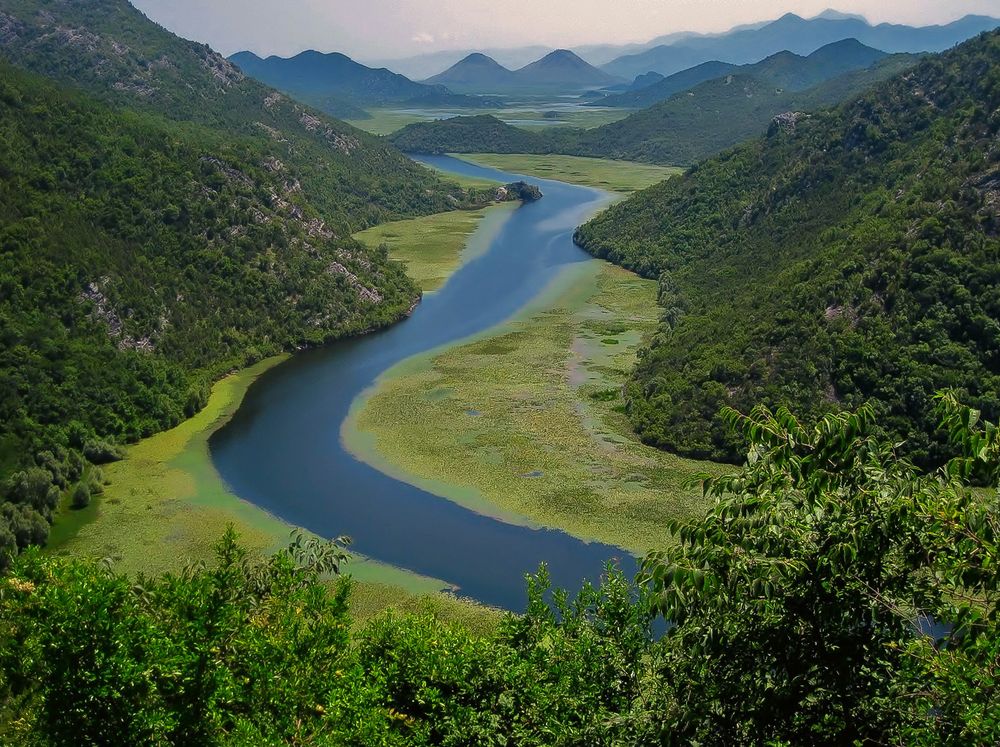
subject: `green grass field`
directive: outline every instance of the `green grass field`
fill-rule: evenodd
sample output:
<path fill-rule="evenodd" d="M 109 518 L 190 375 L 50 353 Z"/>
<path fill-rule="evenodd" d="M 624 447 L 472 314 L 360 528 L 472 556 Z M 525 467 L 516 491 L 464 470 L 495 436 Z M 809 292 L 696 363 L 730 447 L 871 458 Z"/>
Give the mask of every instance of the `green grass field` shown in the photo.
<path fill-rule="evenodd" d="M 560 155 L 494 154 L 462 154 L 454 156 L 479 165 L 491 167 L 514 173 L 594 187 L 622 194 L 626 194 L 643 189 L 680 173 L 684 169 L 623 161 Z"/>
<path fill-rule="evenodd" d="M 213 467 L 208 450 L 208 438 L 233 415 L 251 383 L 268 368 L 284 360 L 286 356 L 269 359 L 216 383 L 206 408 L 175 428 L 148 438 L 128 448 L 126 459 L 103 468 L 110 482 L 102 496 L 83 512 L 65 512 L 56 523 L 50 548 L 53 553 L 112 560 L 115 568 L 131 574 L 153 574 L 181 570 L 186 564 L 211 557 L 213 547 L 230 523 L 236 528 L 244 545 L 256 552 L 274 552 L 288 542 L 292 527 L 232 494 Z M 464 619 L 482 627 L 497 619 L 500 612 L 441 592 L 448 584 L 357 556 L 346 567 L 355 582 L 351 605 L 356 620 L 364 621 L 389 606 L 412 611 L 428 611 L 447 619 Z"/>
<path fill-rule="evenodd" d="M 705 505 L 699 492 L 684 485 L 697 472 L 718 470 L 714 465 L 680 459 L 638 443 L 621 411 L 621 387 L 633 364 L 639 343 L 657 328 L 656 284 L 606 263 L 590 262 L 566 272 L 556 286 L 526 314 L 497 331 L 465 345 L 407 361 L 385 375 L 372 393 L 356 405 L 342 433 L 351 451 L 388 472 L 484 513 L 529 524 L 561 528 L 576 536 L 611 543 L 641 553 L 667 542 L 665 520 L 700 513 Z"/>
<path fill-rule="evenodd" d="M 488 114 L 529 130 L 545 129 L 551 127 L 571 127 L 590 129 L 622 119 L 632 112 L 628 109 L 616 108 L 605 109 L 590 107 L 580 107 L 569 110 L 560 110 L 555 124 L 541 123 L 546 121 L 544 104 L 539 104 L 537 108 L 467 109 L 458 108 L 418 110 L 410 109 L 373 108 L 369 110 L 370 119 L 348 120 L 351 125 L 376 135 L 388 135 L 409 124 L 459 116 L 472 116 Z M 540 124 L 525 124 L 526 121 L 538 121 Z"/>
<path fill-rule="evenodd" d="M 380 225 L 355 234 L 355 238 L 371 246 L 387 244 L 392 258 L 401 261 L 406 265 L 407 273 L 423 291 L 432 291 L 440 287 L 459 266 L 487 246 L 495 228 L 499 226 L 517 203 L 506 203 L 476 211 L 454 211 Z M 485 219 L 484 229 L 471 244 L 468 239 Z"/>

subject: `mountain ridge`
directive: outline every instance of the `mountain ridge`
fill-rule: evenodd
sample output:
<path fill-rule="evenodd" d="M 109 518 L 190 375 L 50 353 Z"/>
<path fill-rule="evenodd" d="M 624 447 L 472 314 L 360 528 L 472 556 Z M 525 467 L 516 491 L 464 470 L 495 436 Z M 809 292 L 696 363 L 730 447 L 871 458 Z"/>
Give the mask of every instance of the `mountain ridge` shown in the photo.
<path fill-rule="evenodd" d="M 447 69 L 427 79 L 426 83 L 445 85 L 457 91 L 485 93 L 503 93 L 515 90 L 581 90 L 619 82 L 621 80 L 595 67 L 570 50 L 566 49 L 556 49 L 540 58 L 515 70 L 510 70 L 483 53 L 473 52 Z"/>
<path fill-rule="evenodd" d="M 827 44 L 849 38 L 855 38 L 865 45 L 890 53 L 940 52 L 979 33 L 1000 26 L 1000 19 L 969 14 L 948 24 L 918 27 L 885 23 L 873 25 L 863 18 L 850 17 L 844 18 L 817 17 L 806 19 L 793 13 L 789 13 L 760 27 L 733 31 L 717 36 L 687 37 L 670 44 L 656 46 L 638 53 L 622 56 L 602 66 L 609 73 L 627 77 L 651 70 L 667 75 L 713 60 L 737 64 L 753 63 L 765 56 L 784 50 L 806 55 Z"/>
<path fill-rule="evenodd" d="M 938 464 L 950 455 L 930 414 L 934 391 L 953 386 L 990 417 L 1000 413 L 997 397 L 1000 341 L 990 330 L 998 312 L 990 290 L 1000 273 L 1000 181 L 997 110 L 1000 105 L 1000 31 L 994 31 L 925 61 L 835 109 L 777 117 L 766 134 L 700 163 L 682 177 L 662 183 L 616 205 L 577 232 L 577 241 L 590 252 L 660 280 L 664 322 L 650 349 L 643 354 L 628 391 L 629 415 L 645 441 L 693 457 L 736 460 L 739 449 L 718 413 L 723 406 L 786 405 L 815 418 L 826 412 L 873 402 L 889 435 L 923 465 Z"/>
<path fill-rule="evenodd" d="M 774 116 L 789 111 L 807 111 L 833 105 L 914 64 L 917 58 L 909 55 L 885 56 L 873 66 L 842 73 L 803 90 L 785 90 L 780 86 L 795 78 L 795 64 L 789 71 L 787 63 L 803 59 L 786 52 L 757 64 L 756 70 L 769 70 L 770 78 L 738 72 L 700 83 L 682 95 L 677 95 L 618 121 L 589 130 L 562 128 L 536 132 L 519 129 L 489 116 L 457 118 L 408 125 L 390 136 L 390 141 L 405 151 L 438 153 L 455 152 L 560 153 L 677 165 L 690 164 L 765 131 Z M 798 76 L 801 85 L 808 76 Z"/>
<path fill-rule="evenodd" d="M 306 50 L 291 57 L 270 56 L 262 58 L 251 52 L 239 52 L 227 58 L 248 75 L 324 110 L 331 109 L 341 101 L 357 107 L 403 104 L 419 105 L 423 101 L 433 99 L 443 105 L 474 107 L 495 104 L 477 97 L 454 94 L 444 86 L 420 83 L 385 68 L 373 68 L 366 66 L 339 52 L 324 53 L 313 50 Z"/>

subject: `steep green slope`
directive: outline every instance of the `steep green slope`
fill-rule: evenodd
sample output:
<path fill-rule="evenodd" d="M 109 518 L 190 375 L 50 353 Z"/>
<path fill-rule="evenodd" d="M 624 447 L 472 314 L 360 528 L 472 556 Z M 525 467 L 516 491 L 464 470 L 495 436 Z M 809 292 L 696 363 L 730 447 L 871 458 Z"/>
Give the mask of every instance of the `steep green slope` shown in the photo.
<path fill-rule="evenodd" d="M 929 416 L 931 394 L 940 387 L 955 387 L 992 417 L 1000 411 L 1000 210 L 1000 33 L 994 32 L 927 61 L 844 107 L 807 117 L 779 117 L 767 135 L 694 167 L 688 174 L 638 193 L 580 229 L 576 240 L 591 252 L 661 280 L 662 330 L 641 360 L 629 391 L 629 414 L 644 439 L 659 446 L 701 457 L 736 459 L 737 449 L 717 415 L 723 405 L 787 404 L 810 415 L 874 400 L 888 429 L 918 460 L 938 462 L 943 455 Z"/>
<path fill-rule="evenodd" d="M 793 77 L 787 69 L 770 71 L 772 79 L 743 74 L 729 75 L 699 84 L 688 91 L 615 122 L 589 130 L 558 128 L 530 133 L 488 116 L 459 118 L 408 125 L 389 137 L 403 151 L 438 153 L 448 152 L 557 153 L 677 165 L 692 163 L 763 132 L 774 117 L 783 112 L 799 110 L 808 111 L 836 104 L 913 65 L 916 59 L 909 55 L 893 55 L 866 69 L 849 72 L 799 92 L 778 87 L 777 78 Z"/>
<path fill-rule="evenodd" d="M 0 8 L 0 56 L 17 65 L 88 92 L 113 105 L 159 114 L 168 118 L 210 126 L 226 133 L 272 140 L 281 151 L 281 160 L 297 171 L 304 192 L 330 222 L 336 217 L 349 221 L 352 232 L 385 220 L 448 209 L 450 187 L 429 171 L 409 161 L 380 140 L 300 104 L 246 76 L 222 56 L 207 47 L 179 38 L 153 23 L 124 0 L 90 0 L 86 2 L 63 2 L 59 0 L 7 0 Z"/>
<path fill-rule="evenodd" d="M 417 289 L 383 250 L 370 250 L 350 238 L 352 232 L 390 218 L 492 202 L 494 190 L 467 191 L 445 182 L 386 145 L 245 78 L 214 52 L 165 33 L 123 1 L 53 2 L 11 0 L 0 11 L 4 56 L 78 87 L 68 88 L 0 61 L 0 401 L 0 566 L 11 547 L 44 542 L 53 508 L 67 492 L 81 506 L 101 484 L 93 465 L 116 457 L 115 441 L 132 440 L 172 425 L 201 407 L 208 382 L 227 370 L 276 352 L 369 330 L 400 318 L 417 298 Z"/>
<path fill-rule="evenodd" d="M 779 87 L 782 78 L 794 78 L 800 70 L 770 70 L 762 77 L 751 75 L 729 75 L 699 85 L 650 108 L 636 112 L 625 119 L 582 133 L 576 144 L 580 150 L 613 158 L 675 164 L 690 164 L 763 132 L 773 117 L 786 111 L 810 111 L 835 104 L 862 91 L 912 65 L 915 59 L 908 55 L 896 55 L 885 59 L 866 69 L 839 75 L 802 91 Z"/>
<path fill-rule="evenodd" d="M 85 465 L 65 449 L 88 451 L 96 462 L 113 454 L 98 443 L 104 439 L 131 440 L 174 424 L 200 406 L 208 379 L 236 366 L 297 345 L 315 343 L 389 323 L 406 312 L 417 293 L 398 266 L 350 239 L 344 225 L 328 224 L 304 196 L 295 173 L 257 140 L 229 138 L 197 126 L 183 127 L 146 115 L 118 112 L 4 65 L 0 67 L 0 288 L 0 474 L 35 465 L 46 469 L 60 489 L 80 479 Z M 7 496 L 46 515 L 58 494 L 11 484 Z"/>

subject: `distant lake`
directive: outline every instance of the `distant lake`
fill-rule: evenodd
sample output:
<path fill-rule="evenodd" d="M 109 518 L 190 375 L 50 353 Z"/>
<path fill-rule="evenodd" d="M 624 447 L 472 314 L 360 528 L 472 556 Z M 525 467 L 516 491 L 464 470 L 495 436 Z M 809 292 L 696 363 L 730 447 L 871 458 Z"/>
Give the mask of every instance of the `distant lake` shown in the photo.
<path fill-rule="evenodd" d="M 636 561 L 628 552 L 612 546 L 583 542 L 560 531 L 529 528 L 487 517 L 387 475 L 355 458 L 341 443 L 340 429 L 354 400 L 391 366 L 416 354 L 460 341 L 509 319 L 539 295 L 549 283 L 575 263 L 595 261 L 572 243 L 572 230 L 607 203 L 610 196 L 598 190 L 529 177 L 542 188 L 544 199 L 519 207 L 508 218 L 485 251 L 459 269 L 440 290 L 427 296 L 409 319 L 381 332 L 304 352 L 266 373 L 252 386 L 234 419 L 210 439 L 211 457 L 224 480 L 236 494 L 288 522 L 327 537 L 352 535 L 354 550 L 373 559 L 449 582 L 463 595 L 510 610 L 522 611 L 526 602 L 524 575 L 546 562 L 556 585 L 576 590 L 584 579 L 597 580 L 609 558 L 617 558 L 628 575 L 636 571 Z M 427 157 L 424 162 L 456 174 L 508 182 L 524 178 L 447 157 Z"/>

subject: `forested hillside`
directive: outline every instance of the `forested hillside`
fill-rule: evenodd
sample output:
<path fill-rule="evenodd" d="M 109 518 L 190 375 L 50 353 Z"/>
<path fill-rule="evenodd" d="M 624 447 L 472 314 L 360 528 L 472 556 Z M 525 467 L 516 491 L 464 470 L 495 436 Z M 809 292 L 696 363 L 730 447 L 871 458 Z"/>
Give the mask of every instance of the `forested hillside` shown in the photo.
<path fill-rule="evenodd" d="M 21 67 L 84 90 L 113 106 L 159 114 L 169 119 L 209 126 L 217 131 L 271 141 L 281 160 L 296 171 L 303 191 L 329 221 L 349 220 L 352 232 L 389 219 L 450 209 L 448 193 L 455 189 L 376 138 L 299 103 L 247 76 L 209 47 L 179 38 L 148 20 L 125 0 L 96 0 L 65 2 L 58 0 L 9 0 L 0 7 L 0 56 Z"/>
<path fill-rule="evenodd" d="M 590 252 L 659 279 L 664 316 L 661 331 L 641 359 L 628 392 L 630 417 L 646 441 L 684 454 L 736 460 L 742 447 L 725 430 L 719 412 L 724 405 L 787 404 L 813 417 L 830 410 L 874 402 L 886 429 L 921 463 L 939 463 L 945 454 L 925 413 L 934 390 L 952 386 L 991 416 L 1000 412 L 1000 142 L 1000 32 L 992 32 L 926 62 L 841 108 L 807 115 L 791 114 L 775 119 L 769 133 L 622 202 L 579 230 L 576 240 Z"/>
<path fill-rule="evenodd" d="M 362 331 L 400 318 L 417 294 L 399 267 L 351 240 L 345 222 L 327 224 L 303 195 L 295 174 L 256 139 L 232 139 L 198 127 L 182 128 L 145 115 L 120 113 L 5 66 L 0 69 L 0 164 L 0 238 L 2 270 L 0 373 L 3 473 L 41 459 L 40 468 L 66 463 L 67 467 L 52 470 L 60 489 L 81 478 L 82 462 L 67 459 L 66 447 L 80 450 L 102 439 L 131 440 L 171 425 L 199 408 L 208 378 L 281 349 Z M 25 500 L 44 512 L 53 509 L 53 497 Z"/>
<path fill-rule="evenodd" d="M 531 153 L 556 153 L 678 165 L 693 163 L 765 131 L 771 119 L 779 113 L 795 110 L 807 111 L 834 105 L 913 65 L 916 59 L 909 55 L 892 55 L 869 67 L 845 73 L 803 90 L 784 89 L 790 79 L 808 77 L 799 74 L 804 57 L 785 65 L 778 59 L 758 74 L 743 73 L 728 75 L 705 82 L 653 106 L 634 113 L 624 119 L 589 130 L 554 128 L 532 133 L 507 124 L 491 116 L 465 117 L 407 125 L 389 138 L 403 151 L 427 153 L 466 152 Z"/>
<path fill-rule="evenodd" d="M 209 49 L 178 39 L 152 24 L 123 0 L 52 2 L 14 0 L 0 10 L 3 55 L 66 84 L 77 83 L 86 93 L 0 61 L 0 485 L 0 564 L 7 562 L 7 548 L 44 542 L 52 513 L 64 495 L 81 507 L 102 487 L 98 464 L 118 457 L 118 445 L 170 426 L 201 407 L 211 380 L 231 369 L 274 353 L 380 327 L 403 316 L 419 295 L 398 264 L 349 238 L 354 231 L 386 219 L 491 202 L 494 190 L 468 191 L 447 183 L 388 146 L 247 79 Z"/>

